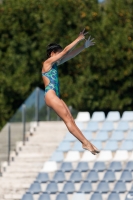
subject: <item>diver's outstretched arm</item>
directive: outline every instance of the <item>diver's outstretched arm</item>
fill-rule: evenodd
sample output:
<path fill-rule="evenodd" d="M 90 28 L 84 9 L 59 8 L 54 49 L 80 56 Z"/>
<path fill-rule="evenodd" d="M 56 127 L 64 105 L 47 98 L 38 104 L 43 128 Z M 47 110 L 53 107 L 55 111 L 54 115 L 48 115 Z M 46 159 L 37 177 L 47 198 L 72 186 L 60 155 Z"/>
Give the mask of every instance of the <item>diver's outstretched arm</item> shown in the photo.
<path fill-rule="evenodd" d="M 61 62 L 59 61 L 72 49 L 73 49 L 74 46 L 78 44 L 78 43 L 84 39 L 85 39 L 85 35 L 89 32 L 85 32 L 85 28 L 82 32 L 80 32 L 79 36 L 71 43 L 62 50 L 61 52 L 54 56 L 47 59 L 44 63 L 46 65 L 47 65 L 48 68 L 51 68 L 51 64 L 52 65 L 57 62 Z"/>
<path fill-rule="evenodd" d="M 87 38 L 84 44 L 78 48 L 73 50 L 72 51 L 67 53 L 60 61 L 59 63 L 58 61 L 58 65 L 62 64 L 67 61 L 75 57 L 76 56 L 86 48 L 87 48 L 94 45 L 96 43 L 92 41 L 95 39 L 93 38 L 92 40 L 91 37 L 90 35 L 88 39 Z"/>

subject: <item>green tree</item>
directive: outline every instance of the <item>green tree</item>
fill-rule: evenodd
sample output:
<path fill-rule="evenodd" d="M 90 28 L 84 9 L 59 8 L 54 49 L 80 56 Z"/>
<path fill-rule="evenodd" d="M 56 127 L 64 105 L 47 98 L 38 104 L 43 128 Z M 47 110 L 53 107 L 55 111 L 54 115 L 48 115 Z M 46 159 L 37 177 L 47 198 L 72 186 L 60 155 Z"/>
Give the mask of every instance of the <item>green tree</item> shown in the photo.
<path fill-rule="evenodd" d="M 133 5 L 133 0 L 111 0 L 104 4 L 98 4 L 97 0 L 76 0 L 52 0 L 48 1 L 44 0 L 4 0 L 0 7 L 0 36 L 1 34 L 0 46 L 0 127 L 5 123 L 28 96 L 36 86 L 44 88 L 41 76 L 42 61 L 46 58 L 46 46 L 52 42 L 56 42 L 60 44 L 64 47 L 77 37 L 80 31 L 85 27 L 94 38 L 95 36 L 96 45 L 87 49 L 73 59 L 59 67 L 61 95 L 68 105 L 71 105 L 78 110 L 87 110 L 91 112 L 98 110 L 102 110 L 106 112 L 110 110 L 120 110 L 118 111 L 131 110 L 133 107 L 133 83 L 132 79 L 133 75 L 133 22 L 133 13 L 132 9 Z"/>
<path fill-rule="evenodd" d="M 11 1 L 5 0 L 0 6 L 0 32 L 1 36 L 0 47 L 0 57 L 1 61 L 0 65 L 1 71 L 0 77 L 1 91 L 0 96 L 1 102 L 1 107 L 0 120 L 2 124 L 11 117 L 14 112 L 25 99 L 37 85 L 43 88 L 41 76 L 41 61 L 46 58 L 46 46 L 51 42 L 55 41 L 62 44 L 64 46 L 71 42 L 72 40 L 76 38 L 80 31 L 85 25 L 85 20 L 87 13 L 87 8 L 92 9 L 94 0 L 89 2 L 86 1 L 82 2 L 81 0 L 77 1 L 69 1 L 61 0 L 57 2 L 56 0 L 51 1 L 23 0 L 18 1 L 12 0 Z M 71 80 L 75 79 L 72 74 L 75 68 L 69 67 L 66 72 L 66 69 L 61 67 L 59 70 L 61 75 L 64 73 L 68 72 L 68 75 L 63 78 L 67 81 L 66 77 Z M 77 10 L 77 3 L 80 6 Z M 86 6 L 86 12 L 83 10 Z M 64 94 L 61 95 L 64 97 Z M 61 81 L 61 83 L 65 81 Z"/>
<path fill-rule="evenodd" d="M 91 24 L 91 18 L 88 14 L 86 21 L 93 26 L 91 26 L 91 34 L 95 36 L 96 43 L 95 47 L 93 47 L 87 50 L 77 58 L 76 63 L 77 68 L 79 65 L 83 71 L 77 76 L 76 81 L 75 88 L 73 88 L 73 96 L 71 93 L 72 99 L 69 95 L 67 101 L 78 109 L 83 110 L 87 110 L 91 112 L 98 110 L 102 110 L 106 112 L 106 113 L 111 110 L 118 110 L 121 112 L 125 110 L 132 110 L 133 106 L 133 61 L 133 28 L 133 11 L 132 9 L 133 5 L 133 1 L 128 0 L 120 1 L 110 0 L 105 4 L 99 7 L 100 8 L 95 7 L 95 12 L 92 11 L 93 19 Z M 64 90 L 65 92 L 65 83 L 64 86 Z"/>

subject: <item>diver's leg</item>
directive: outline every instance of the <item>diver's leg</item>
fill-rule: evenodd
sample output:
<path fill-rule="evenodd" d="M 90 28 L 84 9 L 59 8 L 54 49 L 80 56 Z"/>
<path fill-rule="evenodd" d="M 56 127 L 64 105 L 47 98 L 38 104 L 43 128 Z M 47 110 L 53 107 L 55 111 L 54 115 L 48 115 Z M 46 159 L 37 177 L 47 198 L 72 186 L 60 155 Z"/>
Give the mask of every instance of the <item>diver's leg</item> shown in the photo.
<path fill-rule="evenodd" d="M 70 111 L 64 101 L 61 99 L 61 100 L 63 103 L 69 114 L 74 123 L 75 123 L 75 122 L 72 115 L 71 115 Z M 85 149 L 86 149 L 86 145 L 82 143 L 82 147 Z M 92 143 L 91 145 L 94 147 L 94 145 Z M 79 131 L 81 132 L 80 129 Z M 88 143 L 87 146 L 89 145 Z M 88 149 L 88 148 L 87 147 L 87 149 Z"/>
<path fill-rule="evenodd" d="M 73 121 L 75 123 L 74 119 L 69 109 L 63 100 L 62 99 L 60 100 L 64 103 L 63 104 L 67 110 L 68 112 L 68 113 Z"/>
<path fill-rule="evenodd" d="M 55 93 L 54 90 L 49 90 L 45 95 L 45 101 L 48 106 L 54 109 L 54 110 L 64 122 L 66 125 L 70 133 L 72 134 L 82 143 L 83 147 L 84 148 L 88 149 L 90 151 L 94 154 L 99 153 L 99 150 L 92 144 L 87 140 L 79 129 L 74 122 L 74 121 L 70 115 L 70 114 L 64 105 L 64 104 L 61 99 L 58 98 Z"/>

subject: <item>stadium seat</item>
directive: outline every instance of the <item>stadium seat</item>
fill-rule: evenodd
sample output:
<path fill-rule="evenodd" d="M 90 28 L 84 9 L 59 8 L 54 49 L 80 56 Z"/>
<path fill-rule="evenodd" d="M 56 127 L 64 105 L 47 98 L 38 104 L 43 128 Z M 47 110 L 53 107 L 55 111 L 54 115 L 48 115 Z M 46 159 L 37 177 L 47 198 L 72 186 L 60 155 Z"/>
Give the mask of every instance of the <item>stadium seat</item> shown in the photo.
<path fill-rule="evenodd" d="M 114 191 L 118 193 L 122 193 L 126 192 L 127 188 L 126 190 L 126 184 L 122 181 L 118 180 L 120 181 L 117 181 L 114 187 L 113 191 Z"/>
<path fill-rule="evenodd" d="M 68 198 L 65 192 L 61 192 L 57 195 L 56 200 L 68 200 Z M 44 200 L 45 200 L 45 199 L 44 198 Z"/>
<path fill-rule="evenodd" d="M 126 161 L 128 158 L 128 151 L 124 150 L 117 150 L 113 160 L 116 161 Z"/>
<path fill-rule="evenodd" d="M 70 150 L 70 142 L 66 141 L 64 141 L 60 143 L 57 149 L 57 151 L 59 151 L 66 152 Z"/>
<path fill-rule="evenodd" d="M 95 140 L 102 141 L 107 141 L 108 139 L 108 132 L 106 131 L 99 131 L 96 136 Z"/>
<path fill-rule="evenodd" d="M 102 128 L 100 129 L 103 131 L 109 131 L 107 132 L 112 131 L 113 131 L 114 128 L 113 123 L 114 122 L 109 121 L 105 121 L 103 124 Z"/>
<path fill-rule="evenodd" d="M 89 140 L 91 140 L 93 137 L 93 132 L 85 130 L 82 132 L 85 137 Z"/>
<path fill-rule="evenodd" d="M 122 116 L 122 120 L 125 121 L 133 121 L 133 111 L 124 111 Z"/>
<path fill-rule="evenodd" d="M 41 183 L 45 183 L 49 181 L 49 177 L 48 173 L 42 172 L 40 172 L 37 177 L 36 180 Z"/>
<path fill-rule="evenodd" d="M 133 183 L 130 190 L 132 193 L 133 191 Z"/>
<path fill-rule="evenodd" d="M 82 177 L 81 172 L 77 171 L 79 170 L 74 170 L 71 175 L 70 177 L 70 181 L 75 182 L 73 183 L 77 182 L 81 182 L 82 181 Z"/>
<path fill-rule="evenodd" d="M 84 181 L 80 187 L 79 192 L 84 193 L 88 193 L 92 192 L 92 187 L 90 182 L 88 181 Z"/>
<path fill-rule="evenodd" d="M 65 172 L 69 172 L 73 170 L 72 163 L 70 162 L 63 162 L 61 165 L 60 170 L 64 171 Z"/>
<path fill-rule="evenodd" d="M 94 132 L 98 130 L 98 122 L 92 121 L 90 121 L 87 126 L 86 130 L 89 131 L 90 131 Z"/>
<path fill-rule="evenodd" d="M 133 149 L 133 141 L 125 140 L 124 140 L 120 148 L 122 150 L 132 151 Z"/>
<path fill-rule="evenodd" d="M 73 196 L 72 200 L 86 200 L 85 195 L 81 193 L 75 193 Z M 63 198 L 62 200 L 64 200 Z"/>
<path fill-rule="evenodd" d="M 97 161 L 110 161 L 112 158 L 112 152 L 110 151 L 101 151 L 98 158 L 97 157 Z"/>
<path fill-rule="evenodd" d="M 124 132 L 122 131 L 114 131 L 112 134 L 111 138 L 109 139 L 111 140 L 120 141 L 124 139 Z"/>
<path fill-rule="evenodd" d="M 132 193 L 133 191 L 133 183 L 130 190 Z"/>
<path fill-rule="evenodd" d="M 52 181 L 47 185 L 46 190 L 47 192 L 51 194 L 54 194 L 58 192 L 58 187 L 56 182 L 54 181 Z"/>
<path fill-rule="evenodd" d="M 129 160 L 133 161 L 133 152 L 132 152 L 129 158 Z"/>
<path fill-rule="evenodd" d="M 63 140 L 64 141 L 66 141 L 73 142 L 77 140 L 77 138 L 73 136 L 70 132 L 68 132 Z"/>
<path fill-rule="evenodd" d="M 103 200 L 102 195 L 98 192 L 94 192 L 92 195 L 90 200 Z"/>
<path fill-rule="evenodd" d="M 109 169 L 112 170 L 116 172 L 122 171 L 122 167 L 121 162 L 115 161 L 114 161 L 110 163 Z"/>
<path fill-rule="evenodd" d="M 29 193 L 30 192 L 33 194 L 40 194 L 38 193 L 42 192 L 41 186 L 39 182 L 38 181 L 34 181 L 31 185 L 29 189 Z"/>
<path fill-rule="evenodd" d="M 55 151 L 51 157 L 50 160 L 57 162 L 60 162 L 64 160 L 63 152 L 57 151 Z"/>
<path fill-rule="evenodd" d="M 104 172 L 102 171 L 106 170 L 106 166 L 104 162 L 95 162 L 93 168 L 93 170 L 100 172 Z"/>
<path fill-rule="evenodd" d="M 64 192 L 68 194 L 76 192 L 75 191 L 75 187 L 73 182 L 69 181 L 67 181 L 64 186 L 63 189 Z"/>
<path fill-rule="evenodd" d="M 33 196 L 30 192 L 26 192 L 23 196 L 21 200 L 34 200 L 33 197 Z"/>
<path fill-rule="evenodd" d="M 89 167 L 87 162 L 79 162 L 76 168 L 76 170 L 80 171 L 81 172 L 85 172 L 89 170 Z"/>
<path fill-rule="evenodd" d="M 70 162 L 72 162 L 80 160 L 80 153 L 77 151 L 69 151 L 66 156 L 65 161 Z"/>
<path fill-rule="evenodd" d="M 96 159 L 96 155 L 94 155 L 89 151 L 86 150 L 86 152 L 85 150 L 82 156 L 81 161 L 87 161 L 85 162 L 94 161 Z"/>
<path fill-rule="evenodd" d="M 133 199 L 133 191 L 129 191 L 126 196 L 125 200 L 129 200 Z"/>
<path fill-rule="evenodd" d="M 110 111 L 107 115 L 106 121 L 107 120 L 108 121 L 116 122 L 114 121 L 119 121 L 120 119 L 120 113 L 117 111 Z"/>
<path fill-rule="evenodd" d="M 98 185 L 97 187 L 97 191 L 101 193 L 108 193 L 110 189 L 109 188 L 108 183 L 105 181 L 101 181 Z"/>
<path fill-rule="evenodd" d="M 98 148 L 100 150 L 102 150 L 102 142 L 100 141 L 95 140 L 91 140 L 92 144 Z"/>
<path fill-rule="evenodd" d="M 129 132 L 127 136 L 126 140 L 133 140 L 133 130 Z"/>
<path fill-rule="evenodd" d="M 65 175 L 63 171 L 61 170 L 60 170 L 56 171 L 56 173 L 54 174 L 53 181 L 54 181 L 58 183 L 64 182 L 66 179 L 65 180 Z"/>
<path fill-rule="evenodd" d="M 38 200 L 51 200 L 50 196 L 47 192 L 43 192 L 40 196 Z"/>
<path fill-rule="evenodd" d="M 117 141 L 109 141 L 111 140 L 107 141 L 106 146 L 105 144 L 104 150 L 116 151 L 118 148 L 118 146 Z"/>
<path fill-rule="evenodd" d="M 119 194 L 117 193 L 112 191 L 109 195 L 107 200 L 120 200 Z"/>
<path fill-rule="evenodd" d="M 104 173 L 104 177 L 103 180 L 107 182 L 114 182 L 116 180 L 115 173 L 111 170 L 107 170 L 105 174 Z"/>
<path fill-rule="evenodd" d="M 90 113 L 88 112 L 78 112 L 77 116 L 75 120 L 77 122 L 88 122 L 90 119 Z"/>
<path fill-rule="evenodd" d="M 131 171 L 133 171 L 133 161 L 129 161 L 126 165 L 125 169 Z"/>
<path fill-rule="evenodd" d="M 77 126 L 80 130 L 84 130 L 84 127 L 83 122 L 75 121 L 75 122 Z"/>
<path fill-rule="evenodd" d="M 43 172 L 52 172 L 57 170 L 57 163 L 53 161 L 46 161 L 44 164 L 42 171 Z"/>
<path fill-rule="evenodd" d="M 128 131 L 129 130 L 129 126 L 127 121 L 120 121 L 118 124 L 117 128 L 116 129 L 116 130 L 123 131 Z"/>
<path fill-rule="evenodd" d="M 92 182 L 96 182 L 99 181 L 98 173 L 94 170 L 92 170 L 87 174 L 86 181 Z"/>
<path fill-rule="evenodd" d="M 82 147 L 82 146 L 81 142 L 77 141 L 76 141 L 72 149 L 72 151 L 76 151 L 83 152 L 84 150 Z"/>
<path fill-rule="evenodd" d="M 98 111 L 100 112 L 93 112 L 92 116 L 91 121 L 95 121 L 100 122 L 105 120 L 105 113 L 102 111 Z"/>
<path fill-rule="evenodd" d="M 124 170 L 121 175 L 120 180 L 126 182 L 131 182 L 133 179 L 131 171 L 127 170 Z"/>

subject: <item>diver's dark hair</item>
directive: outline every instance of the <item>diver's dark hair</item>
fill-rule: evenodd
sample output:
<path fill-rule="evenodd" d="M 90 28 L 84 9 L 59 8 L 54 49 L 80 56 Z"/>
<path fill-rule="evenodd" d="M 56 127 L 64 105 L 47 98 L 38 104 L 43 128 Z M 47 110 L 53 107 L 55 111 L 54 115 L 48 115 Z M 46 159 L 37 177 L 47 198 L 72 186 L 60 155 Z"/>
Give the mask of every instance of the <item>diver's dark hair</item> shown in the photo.
<path fill-rule="evenodd" d="M 51 56 L 51 52 L 54 52 L 55 53 L 63 49 L 62 48 L 59 44 L 54 43 L 50 43 L 47 47 L 47 58 L 48 58 Z"/>

